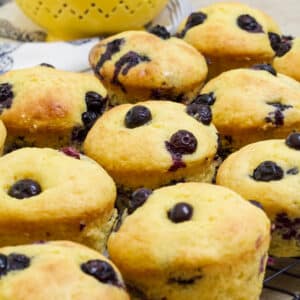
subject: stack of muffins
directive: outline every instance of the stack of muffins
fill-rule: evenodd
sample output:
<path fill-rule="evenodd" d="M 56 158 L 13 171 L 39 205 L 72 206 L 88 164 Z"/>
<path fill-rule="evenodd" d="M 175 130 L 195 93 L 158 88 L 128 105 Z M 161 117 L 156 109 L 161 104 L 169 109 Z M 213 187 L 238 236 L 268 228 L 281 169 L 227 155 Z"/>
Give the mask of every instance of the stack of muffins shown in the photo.
<path fill-rule="evenodd" d="M 239 3 L 218 3 L 192 13 L 178 29 L 177 35 L 173 36 L 163 27 L 157 26 L 149 30 L 124 32 L 103 40 L 91 50 L 89 60 L 96 76 L 61 71 L 45 63 L 30 69 L 12 71 L 0 76 L 0 147 L 4 154 L 0 159 L 0 263 L 0 298 L 8 300 L 67 300 L 101 299 L 182 300 L 259 300 L 268 256 L 287 257 L 300 257 L 300 205 L 298 187 L 300 180 L 300 73 L 300 39 L 283 35 L 275 22 L 262 12 Z"/>

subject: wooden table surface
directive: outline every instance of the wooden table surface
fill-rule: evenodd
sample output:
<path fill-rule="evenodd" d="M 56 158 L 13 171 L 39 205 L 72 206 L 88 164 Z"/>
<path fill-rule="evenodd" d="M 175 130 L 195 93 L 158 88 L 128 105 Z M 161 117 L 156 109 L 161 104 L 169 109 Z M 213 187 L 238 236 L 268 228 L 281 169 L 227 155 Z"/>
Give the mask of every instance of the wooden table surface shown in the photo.
<path fill-rule="evenodd" d="M 265 12 L 273 17 L 280 25 L 284 33 L 296 36 L 300 36 L 300 0 L 284 0 L 286 1 L 278 0 L 240 0 L 239 2 L 245 3 L 251 6 L 261 9 Z M 186 1 L 190 1 L 195 9 L 212 4 L 210 3 L 221 2 L 217 0 L 184 0 Z M 223 2 L 227 0 L 223 0 Z"/>

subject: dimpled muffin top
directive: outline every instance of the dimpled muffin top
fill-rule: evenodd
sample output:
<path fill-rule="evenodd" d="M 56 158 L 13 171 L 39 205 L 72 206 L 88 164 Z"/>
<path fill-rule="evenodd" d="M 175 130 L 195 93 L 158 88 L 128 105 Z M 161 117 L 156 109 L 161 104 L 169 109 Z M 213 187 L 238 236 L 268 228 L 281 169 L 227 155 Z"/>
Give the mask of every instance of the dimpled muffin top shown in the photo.
<path fill-rule="evenodd" d="M 3 226 L 7 226 L 12 222 L 18 224 L 42 221 L 43 222 L 58 220 L 79 220 L 91 217 L 103 210 L 103 212 L 109 211 L 113 209 L 116 193 L 116 189 L 113 181 L 102 168 L 98 165 L 85 160 L 79 160 L 52 149 L 24 148 L 10 153 L 0 158 L 0 222 Z M 18 199 L 25 199 L 21 201 Z"/>
<path fill-rule="evenodd" d="M 90 54 L 90 62 L 96 74 L 105 81 L 119 85 L 123 88 L 129 87 L 155 89 L 163 88 L 165 89 L 177 87 L 187 88 L 191 88 L 205 80 L 207 73 L 207 66 L 204 57 L 188 44 L 178 38 L 163 39 L 153 34 L 141 31 L 127 31 L 103 40 L 93 48 Z"/>
<path fill-rule="evenodd" d="M 269 32 L 279 33 L 279 29 L 275 22 L 268 16 L 258 10 L 253 9 L 246 5 L 238 3 L 215 3 L 191 15 L 189 19 L 185 20 L 181 25 L 178 31 L 179 35 L 205 55 L 218 56 L 233 56 L 264 57 L 268 58 L 272 57 L 276 54 L 271 47 L 268 35 Z"/>
<path fill-rule="evenodd" d="M 225 72 L 220 75 L 206 84 L 201 93 L 206 94 L 213 93 L 215 100 L 212 105 L 213 121 L 217 128 L 223 133 L 237 133 L 241 130 L 261 129 L 276 128 L 284 125 L 286 127 L 297 125 L 299 126 L 300 114 L 300 84 L 296 81 L 286 76 L 279 74 L 273 74 L 274 70 L 267 65 L 258 65 L 258 68 L 265 67 L 270 68 L 270 72 L 258 69 L 238 69 Z"/>
<path fill-rule="evenodd" d="M 85 99 L 88 92 L 94 92 L 100 95 L 105 100 L 107 93 L 103 86 L 94 76 L 86 74 L 81 74 L 57 70 L 50 67 L 39 66 L 32 68 L 12 71 L 0 76 L 0 101 L 1 99 L 1 91 L 5 93 L 7 99 L 0 103 L 1 118 L 7 127 L 16 130 L 24 130 L 32 132 L 41 131 L 45 132 L 71 130 L 74 126 L 78 126 L 82 125 L 82 113 L 87 111 Z"/>
<path fill-rule="evenodd" d="M 234 192 L 226 188 L 203 183 L 184 183 L 174 186 L 162 188 L 154 191 L 145 203 L 126 219 L 119 230 L 111 235 L 108 244 L 108 249 L 111 257 L 119 266 L 121 270 L 125 268 L 129 274 L 131 269 L 135 274 L 157 270 L 164 270 L 166 265 L 185 268 L 220 263 L 227 259 L 231 259 L 256 250 L 258 240 L 268 241 L 270 229 L 269 221 L 263 211 L 250 204 Z M 184 210 L 185 215 L 182 219 L 179 213 L 174 212 L 179 203 L 183 203 L 187 206 Z M 191 213 L 187 215 L 187 207 Z"/>
<path fill-rule="evenodd" d="M 68 299 L 79 300 L 93 299 L 98 300 L 102 299 L 113 300 L 130 300 L 125 290 L 121 275 L 114 265 L 97 252 L 81 245 L 69 242 L 48 242 L 50 243 L 1 248 L 0 251 L 1 271 L 0 290 L 0 298 L 8 300 L 22 300 L 26 299 L 39 300 L 64 300 Z"/>
<path fill-rule="evenodd" d="M 217 179 L 217 183 L 230 188 L 241 194 L 245 199 L 257 201 L 261 203 L 272 219 L 278 211 L 287 213 L 289 216 L 298 218 L 300 213 L 300 182 L 299 178 L 300 162 L 300 151 L 286 144 L 285 140 L 268 140 L 251 144 L 229 156 L 221 166 L 218 172 Z"/>
<path fill-rule="evenodd" d="M 105 168 L 109 170 L 130 171 L 160 171 L 164 170 L 167 172 L 173 164 L 172 157 L 172 152 L 167 145 L 173 135 L 181 131 L 189 143 L 186 149 L 180 149 L 180 156 L 184 162 L 188 167 L 198 162 L 214 156 L 217 150 L 217 133 L 213 124 L 204 125 L 188 114 L 185 105 L 167 101 L 146 101 L 137 105 L 125 104 L 116 107 L 104 114 L 96 123 L 93 128 L 89 133 L 85 141 L 84 148 L 85 153 L 97 161 Z M 133 128 L 129 128 L 132 124 L 126 124 L 126 116 L 136 108 L 143 106 L 149 115 L 144 124 L 138 124 Z"/>
<path fill-rule="evenodd" d="M 284 55 L 280 57 L 276 57 L 274 61 L 274 67 L 277 71 L 287 75 L 299 81 L 300 81 L 300 38 L 296 38 L 290 41 L 291 49 Z"/>

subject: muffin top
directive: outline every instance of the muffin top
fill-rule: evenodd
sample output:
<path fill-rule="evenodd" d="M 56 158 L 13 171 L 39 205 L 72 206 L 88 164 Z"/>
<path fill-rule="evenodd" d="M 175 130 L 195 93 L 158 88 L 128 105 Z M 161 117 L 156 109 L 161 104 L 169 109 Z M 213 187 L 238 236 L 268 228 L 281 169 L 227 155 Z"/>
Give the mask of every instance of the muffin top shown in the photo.
<path fill-rule="evenodd" d="M 0 209 L 1 214 L 0 223 L 3 226 L 7 226 L 13 222 L 16 224 L 24 224 L 27 222 L 50 222 L 55 220 L 66 221 L 72 220 L 77 222 L 84 221 L 98 214 L 105 213 L 113 209 L 116 195 L 116 189 L 113 181 L 101 167 L 95 163 L 87 160 L 81 160 L 70 157 L 61 152 L 52 149 L 24 148 L 10 153 L 0 158 L 0 200 L 1 198 Z"/>
<path fill-rule="evenodd" d="M 135 173 L 157 172 L 161 173 L 174 172 L 180 169 L 188 168 L 196 164 L 203 163 L 213 158 L 216 153 L 218 144 L 218 139 L 216 130 L 211 121 L 210 108 L 206 105 L 202 105 L 198 111 L 190 111 L 182 104 L 166 101 L 147 101 L 136 105 L 126 104 L 115 107 L 103 115 L 96 123 L 86 138 L 84 145 L 84 150 L 86 154 L 98 162 L 109 172 L 119 172 L 120 174 L 128 172 Z"/>
<path fill-rule="evenodd" d="M 261 204 L 273 220 L 278 213 L 286 213 L 291 216 L 299 218 L 300 212 L 300 176 L 299 172 L 300 168 L 300 134 L 294 132 L 285 140 L 271 140 L 254 143 L 246 146 L 228 157 L 221 166 L 217 175 L 217 183 L 224 186 L 231 188 L 248 200 L 253 200 Z"/>
<path fill-rule="evenodd" d="M 5 127 L 2 121 L 0 119 L 0 149 L 2 148 L 5 142 L 6 136 L 7 136 L 7 132 Z"/>
<path fill-rule="evenodd" d="M 213 122 L 222 134 L 227 134 L 236 133 L 244 130 L 261 129 L 265 131 L 269 129 L 274 129 L 278 130 L 282 127 L 289 127 L 300 124 L 300 84 L 296 81 L 286 76 L 279 74 L 269 65 L 257 65 L 250 69 L 238 69 L 225 72 L 208 82 L 201 92 L 203 94 L 197 97 L 194 102 L 206 103 L 210 102 L 213 114 Z"/>
<path fill-rule="evenodd" d="M 142 31 L 127 31 L 103 40 L 93 48 L 90 54 L 90 62 L 96 74 L 105 82 L 116 85 L 126 91 L 126 88 L 169 89 L 180 87 L 187 88 L 191 88 L 202 83 L 205 79 L 207 75 L 207 66 L 204 57 L 188 44 L 179 39 L 167 36 L 159 37 L 154 34 Z"/>
<path fill-rule="evenodd" d="M 204 183 L 182 183 L 174 186 L 166 187 L 156 190 L 152 193 L 145 203 L 125 219 L 118 232 L 114 232 L 110 237 L 108 243 L 109 255 L 121 270 L 126 270 L 126 275 L 130 278 L 132 274 L 154 274 L 167 268 L 177 270 L 181 268 L 195 270 L 195 266 L 199 267 L 222 262 L 257 250 L 261 245 L 269 242 L 270 224 L 264 212 L 246 201 L 236 193 L 226 188 Z"/>
<path fill-rule="evenodd" d="M 300 81 L 300 38 L 297 38 L 293 39 L 289 37 L 287 37 L 291 39 L 289 40 L 290 50 L 286 51 L 283 56 L 276 57 L 273 64 L 274 68 L 279 72 L 289 76 L 297 80 L 298 81 Z"/>
<path fill-rule="evenodd" d="M 107 92 L 100 82 L 93 76 L 88 74 L 67 72 L 43 66 L 39 66 L 32 68 L 12 71 L 0 76 L 0 117 L 8 128 L 14 130 L 21 130 L 31 132 L 51 132 L 71 130 L 75 127 L 86 126 L 91 125 L 87 121 L 83 122 L 83 113 L 95 114 L 93 122 L 105 109 Z"/>
<path fill-rule="evenodd" d="M 43 300 L 47 294 L 47 299 L 59 300 L 72 299 L 80 300 L 93 299 L 98 300 L 102 299 L 113 300 L 128 300 L 129 298 L 125 290 L 122 278 L 116 267 L 106 258 L 101 255 L 97 252 L 81 245 L 65 241 L 53 242 L 21 246 L 0 248 L 0 255 L 1 266 L 0 299 L 8 299 L 21 300 L 26 299 Z"/>
<path fill-rule="evenodd" d="M 179 36 L 192 45 L 202 53 L 209 57 L 210 55 L 215 57 L 224 56 L 246 57 L 253 58 L 259 57 L 262 58 L 271 58 L 276 54 L 271 46 L 269 38 L 269 32 L 278 33 L 279 31 L 277 24 L 268 16 L 262 12 L 240 3 L 228 3 L 216 3 L 211 5 L 191 14 L 180 26 L 178 30 Z"/>

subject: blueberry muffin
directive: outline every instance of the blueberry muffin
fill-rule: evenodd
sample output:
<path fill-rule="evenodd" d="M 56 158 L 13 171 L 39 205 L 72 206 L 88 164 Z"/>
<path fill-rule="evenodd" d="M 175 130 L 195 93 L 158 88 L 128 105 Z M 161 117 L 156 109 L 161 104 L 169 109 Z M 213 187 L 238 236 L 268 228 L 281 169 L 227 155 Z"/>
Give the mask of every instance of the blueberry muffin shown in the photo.
<path fill-rule="evenodd" d="M 113 225 L 115 217 L 114 205 L 116 196 L 116 188 L 114 182 L 98 164 L 70 157 L 61 152 L 52 149 L 28 148 L 23 148 L 12 152 L 0 158 L 0 197 L 1 201 L 0 218 L 0 246 L 15 245 L 29 243 L 41 240 L 54 240 L 63 239 L 75 241 L 85 244 L 100 251 L 104 249 L 104 245 Z"/>
<path fill-rule="evenodd" d="M 262 207 L 270 218 L 273 224 L 272 240 L 270 252 L 272 255 L 282 257 L 295 257 L 300 256 L 300 178 L 299 170 L 300 168 L 300 133 L 291 133 L 286 140 L 275 140 L 263 141 L 248 145 L 227 158 L 220 168 L 217 175 L 217 183 L 232 189 L 237 192 L 246 199 Z"/>
<path fill-rule="evenodd" d="M 158 300 L 162 299 L 175 300 L 209 300 L 222 299 L 239 300 L 243 299 L 252 300 L 258 300 L 261 292 L 270 238 L 270 223 L 264 212 L 246 201 L 237 194 L 225 188 L 203 183 L 182 183 L 174 186 L 162 188 L 154 191 L 142 206 L 136 209 L 124 222 L 118 232 L 112 233 L 108 242 L 108 250 L 111 258 L 121 271 L 127 284 L 140 295 L 145 295 L 144 299 Z"/>
<path fill-rule="evenodd" d="M 7 300 L 22 300 L 26 299 L 37 300 L 64 300 L 68 299 L 77 300 L 85 300 L 89 299 L 98 300 L 129 300 L 121 275 L 115 266 L 106 258 L 97 252 L 81 245 L 70 242 L 62 241 L 60 242 L 51 242 L 43 244 L 38 244 L 1 248 L 0 251 L 0 274 L 1 278 L 0 285 L 0 298 Z"/>
<path fill-rule="evenodd" d="M 207 66 L 204 57 L 188 44 L 181 40 L 176 38 L 170 37 L 169 33 L 160 28 L 153 28 L 152 33 L 140 31 L 131 31 L 118 34 L 103 40 L 93 48 L 90 54 L 90 63 L 95 73 L 99 78 L 108 90 L 109 97 L 112 105 L 128 103 L 134 103 L 151 99 L 155 99 L 170 100 L 178 102 L 189 100 L 200 90 L 207 75 Z"/>
<path fill-rule="evenodd" d="M 2 154 L 4 146 L 5 140 L 6 140 L 6 136 L 7 134 L 6 129 L 2 121 L 0 119 L 0 154 Z"/>
<path fill-rule="evenodd" d="M 7 152 L 14 149 L 26 146 L 58 148 L 72 144 L 78 146 L 84 139 L 88 130 L 90 129 L 97 118 L 102 114 L 106 107 L 106 100 L 107 94 L 105 89 L 99 81 L 93 75 L 67 72 L 61 71 L 44 65 L 37 67 L 12 71 L 0 76 L 0 118 L 4 123 L 8 132 L 7 142 L 5 147 Z"/>
<path fill-rule="evenodd" d="M 190 107 L 186 107 L 182 104 L 166 101 L 146 101 L 135 105 L 125 104 L 115 107 L 106 113 L 97 121 L 85 140 L 84 149 L 85 154 L 101 164 L 113 178 L 118 186 L 126 190 L 133 190 L 141 187 L 154 188 L 169 184 L 175 181 L 211 181 L 215 173 L 215 168 L 217 164 L 216 155 L 218 144 L 218 136 L 215 128 L 211 122 L 211 113 L 208 105 L 201 105 Z"/>
<path fill-rule="evenodd" d="M 277 138 L 284 138 L 293 130 L 300 130 L 300 84 L 296 81 L 286 76 L 279 74 L 268 64 L 260 64 L 248 69 L 238 69 L 225 72 L 206 84 L 200 94 L 196 97 L 192 103 L 197 104 L 206 104 L 210 105 L 213 113 L 213 122 L 220 133 L 223 147 L 224 154 L 238 149 L 245 145 L 262 140 Z"/>
<path fill-rule="evenodd" d="M 275 51 L 271 45 L 271 40 L 272 34 L 278 34 L 279 30 L 277 24 L 268 16 L 262 12 L 240 3 L 216 3 L 191 14 L 180 26 L 178 31 L 178 35 L 197 49 L 205 56 L 208 64 L 209 78 L 212 78 L 227 70 L 232 69 L 251 66 L 252 64 L 265 63 L 271 63 L 275 55 Z"/>
<path fill-rule="evenodd" d="M 286 36 L 288 37 L 284 37 L 285 44 L 284 42 L 285 47 L 279 55 L 275 59 L 273 65 L 276 70 L 276 71 L 291 77 L 297 80 L 298 81 L 300 81 L 300 38 L 293 39 L 292 37 Z"/>

